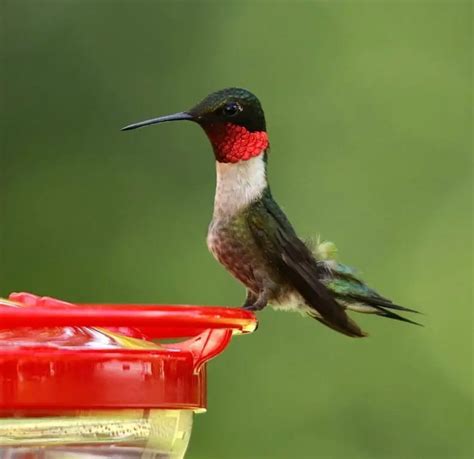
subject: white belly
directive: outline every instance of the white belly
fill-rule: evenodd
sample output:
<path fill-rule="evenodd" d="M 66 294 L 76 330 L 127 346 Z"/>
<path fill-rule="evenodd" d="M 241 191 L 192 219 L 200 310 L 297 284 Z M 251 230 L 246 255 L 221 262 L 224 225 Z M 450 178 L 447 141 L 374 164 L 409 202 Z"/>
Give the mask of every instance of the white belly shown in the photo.
<path fill-rule="evenodd" d="M 315 315 L 315 311 L 307 306 L 304 300 L 299 293 L 293 292 L 278 300 L 278 302 L 273 302 L 269 305 L 275 310 L 284 311 L 297 312 L 303 315 L 310 311 L 312 315 Z"/>

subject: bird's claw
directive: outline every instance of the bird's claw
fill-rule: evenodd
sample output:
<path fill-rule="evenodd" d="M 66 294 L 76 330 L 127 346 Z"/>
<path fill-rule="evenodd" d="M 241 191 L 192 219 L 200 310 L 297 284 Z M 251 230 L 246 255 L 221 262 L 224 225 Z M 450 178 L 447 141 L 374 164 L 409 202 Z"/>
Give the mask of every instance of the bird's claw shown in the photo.
<path fill-rule="evenodd" d="M 258 295 L 249 290 L 248 291 L 246 300 L 242 308 L 248 311 L 256 312 L 261 310 L 265 308 L 268 302 L 268 295 L 266 291 L 264 291 Z"/>
<path fill-rule="evenodd" d="M 248 305 L 249 304 L 245 304 L 241 307 L 244 309 L 248 311 L 254 312 L 262 310 L 266 305 L 266 302 L 265 304 L 257 302 L 256 303 Z"/>

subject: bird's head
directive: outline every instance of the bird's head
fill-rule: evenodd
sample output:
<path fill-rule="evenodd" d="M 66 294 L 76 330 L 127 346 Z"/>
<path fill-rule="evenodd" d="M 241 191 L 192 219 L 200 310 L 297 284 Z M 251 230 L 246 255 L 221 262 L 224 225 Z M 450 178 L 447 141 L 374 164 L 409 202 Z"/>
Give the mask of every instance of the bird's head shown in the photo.
<path fill-rule="evenodd" d="M 210 94 L 200 102 L 189 110 L 140 122 L 126 126 L 122 130 L 128 130 L 168 121 L 188 120 L 198 123 L 204 130 L 208 136 L 213 147 L 216 159 L 218 162 L 233 163 L 250 159 L 264 153 L 269 144 L 266 129 L 264 113 L 258 98 L 246 89 L 238 88 L 228 88 Z"/>

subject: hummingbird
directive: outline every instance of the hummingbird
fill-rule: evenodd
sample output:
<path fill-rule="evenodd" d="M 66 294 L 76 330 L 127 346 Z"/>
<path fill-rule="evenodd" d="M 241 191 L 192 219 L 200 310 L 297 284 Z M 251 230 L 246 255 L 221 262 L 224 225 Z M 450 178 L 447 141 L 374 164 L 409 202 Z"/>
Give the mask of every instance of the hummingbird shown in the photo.
<path fill-rule="evenodd" d="M 347 311 L 372 314 L 415 324 L 420 324 L 399 315 L 400 311 L 416 313 L 417 311 L 395 304 L 366 285 L 358 276 L 355 270 L 337 261 L 335 245 L 329 242 L 318 242 L 314 248 L 299 237 L 283 211 L 274 199 L 267 178 L 268 159 L 270 155 L 269 141 L 264 113 L 259 99 L 248 90 L 240 88 L 227 88 L 210 94 L 189 110 L 128 125 L 121 129 L 125 131 L 165 122 L 184 120 L 196 123 L 204 130 L 212 146 L 216 168 L 216 187 L 212 220 L 208 228 L 207 243 L 209 250 L 220 263 L 246 287 L 246 298 L 242 308 L 253 311 L 260 311 L 269 304 L 276 309 L 298 311 L 345 335 L 352 337 L 368 336 L 349 315 Z"/>

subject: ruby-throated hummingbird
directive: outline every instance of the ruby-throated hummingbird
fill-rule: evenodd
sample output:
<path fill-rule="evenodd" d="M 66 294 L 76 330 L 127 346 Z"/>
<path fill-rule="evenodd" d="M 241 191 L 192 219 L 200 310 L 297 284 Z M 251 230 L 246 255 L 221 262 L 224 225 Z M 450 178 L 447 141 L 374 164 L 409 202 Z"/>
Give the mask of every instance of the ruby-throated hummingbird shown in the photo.
<path fill-rule="evenodd" d="M 168 121 L 187 120 L 198 123 L 204 130 L 212 145 L 216 161 L 217 181 L 213 217 L 208 230 L 207 243 L 210 250 L 217 260 L 247 287 L 247 295 L 244 308 L 254 311 L 262 310 L 269 302 L 274 308 L 300 311 L 341 333 L 353 337 L 367 336 L 345 312 L 351 310 L 416 323 L 393 312 L 392 310 L 417 312 L 395 304 L 372 290 L 356 276 L 354 270 L 334 260 L 335 245 L 327 242 L 319 243 L 313 250 L 299 238 L 285 215 L 273 198 L 267 180 L 267 160 L 269 153 L 269 143 L 263 109 L 257 97 L 245 89 L 229 88 L 211 94 L 188 111 L 152 119 L 126 126 L 123 131 Z"/>

